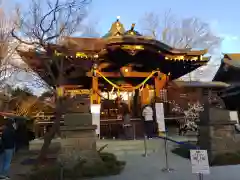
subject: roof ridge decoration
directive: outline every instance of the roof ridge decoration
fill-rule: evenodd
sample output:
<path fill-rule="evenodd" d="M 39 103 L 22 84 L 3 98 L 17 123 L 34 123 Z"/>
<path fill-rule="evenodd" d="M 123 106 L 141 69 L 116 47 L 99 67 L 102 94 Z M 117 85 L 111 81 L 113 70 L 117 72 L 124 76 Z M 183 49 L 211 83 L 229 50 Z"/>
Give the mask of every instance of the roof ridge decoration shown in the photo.
<path fill-rule="evenodd" d="M 106 38 L 114 36 L 120 36 L 124 34 L 125 33 L 125 29 L 123 25 L 120 21 L 119 18 L 120 20 L 120 16 L 118 16 L 116 20 L 112 25 L 108 33 L 104 36 L 102 37 L 105 38 Z"/>
<path fill-rule="evenodd" d="M 142 36 L 138 31 L 134 30 L 135 26 L 135 23 L 132 23 L 130 30 L 126 31 L 124 34 L 124 35 L 137 36 Z"/>

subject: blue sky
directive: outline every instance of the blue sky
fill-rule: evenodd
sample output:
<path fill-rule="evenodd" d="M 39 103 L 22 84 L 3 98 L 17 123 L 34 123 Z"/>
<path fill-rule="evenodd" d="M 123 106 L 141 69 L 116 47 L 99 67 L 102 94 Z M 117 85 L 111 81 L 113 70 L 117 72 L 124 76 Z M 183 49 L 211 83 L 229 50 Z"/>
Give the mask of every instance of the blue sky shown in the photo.
<path fill-rule="evenodd" d="M 183 0 L 179 1 L 175 0 L 169 0 L 165 1 L 161 0 L 147 0 L 149 1 L 141 0 L 93 0 L 93 1 L 90 7 L 90 20 L 98 22 L 99 31 L 103 34 L 108 31 L 112 22 L 116 19 L 117 16 L 121 16 L 121 22 L 125 25 L 125 29 L 126 28 L 130 27 L 131 23 L 137 23 L 136 28 L 141 18 L 145 13 L 150 12 L 158 13 L 160 16 L 170 9 L 173 14 L 178 18 L 193 17 L 197 17 L 201 19 L 206 22 L 210 23 L 214 31 L 221 36 L 223 36 L 224 40 L 222 46 L 222 53 L 240 52 L 240 25 L 239 21 L 240 13 L 239 8 L 240 4 L 240 0 L 224 0 L 220 1 L 216 0 L 203 0 L 199 1 L 193 0 Z"/>
<path fill-rule="evenodd" d="M 149 1 L 143 0 L 93 0 L 89 8 L 89 18 L 92 22 L 96 22 L 99 24 L 97 26 L 98 30 L 101 34 L 105 34 L 109 30 L 111 23 L 115 20 L 117 16 L 121 16 L 121 21 L 124 25 L 126 29 L 133 23 L 136 23 L 136 29 L 140 23 L 141 18 L 143 17 L 145 13 L 152 12 L 156 13 L 163 16 L 165 12 L 171 9 L 172 14 L 178 18 L 195 17 L 199 18 L 208 23 L 212 26 L 213 31 L 220 36 L 222 36 L 224 39 L 222 46 L 222 52 L 227 53 L 240 52 L 240 25 L 239 21 L 240 13 L 239 8 L 240 4 L 240 0 L 203 0 L 199 1 L 195 0 L 183 0 L 179 1 L 175 0 L 147 0 Z M 29 0 L 13 0 L 11 4 L 15 2 L 19 3 L 22 7 L 26 7 L 26 3 Z"/>

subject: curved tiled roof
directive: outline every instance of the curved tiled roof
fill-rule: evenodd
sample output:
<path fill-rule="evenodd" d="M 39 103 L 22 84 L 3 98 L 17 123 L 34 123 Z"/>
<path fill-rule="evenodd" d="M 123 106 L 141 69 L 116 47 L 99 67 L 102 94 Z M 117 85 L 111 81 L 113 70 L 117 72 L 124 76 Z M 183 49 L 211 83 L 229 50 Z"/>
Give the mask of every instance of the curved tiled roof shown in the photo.
<path fill-rule="evenodd" d="M 228 82 L 235 82 L 239 81 L 238 74 L 239 76 L 240 70 L 240 54 L 234 53 L 236 54 L 224 54 L 224 56 L 222 60 L 221 64 L 214 77 L 213 80 Z"/>
<path fill-rule="evenodd" d="M 123 25 L 118 19 L 112 24 L 108 33 L 103 38 L 91 38 L 69 37 L 62 37 L 62 44 L 47 44 L 45 48 L 48 53 L 42 52 L 44 54 L 28 51 L 19 50 L 18 53 L 28 65 L 32 68 L 46 81 L 50 84 L 53 83 L 46 70 L 45 64 L 43 60 L 49 59 L 49 58 L 53 53 L 58 52 L 68 58 L 69 63 L 74 64 L 74 66 L 79 68 L 79 71 L 84 72 L 91 69 L 92 65 L 95 60 L 99 61 L 106 60 L 118 66 L 123 65 L 120 63 L 128 63 L 133 60 L 131 56 L 135 56 L 134 64 L 138 63 L 148 66 L 139 70 L 142 71 L 149 71 L 158 67 L 159 67 L 162 72 L 166 74 L 171 74 L 171 78 L 174 79 L 178 78 L 183 75 L 190 72 L 208 62 L 209 58 L 203 58 L 202 56 L 207 53 L 207 50 L 202 50 L 194 51 L 189 48 L 187 49 L 177 49 L 151 37 L 142 36 L 139 32 L 135 30 L 135 24 L 132 24 L 131 28 L 126 32 Z M 121 61 L 121 56 L 110 58 L 111 54 L 115 52 L 121 54 L 126 55 L 125 61 Z M 85 55 L 84 58 L 77 57 L 77 53 L 81 53 Z M 151 61 L 146 61 L 143 59 L 148 59 L 149 57 Z M 79 59 L 78 61 L 74 61 L 74 59 Z M 142 55 L 137 53 L 144 53 Z M 140 58 L 139 62 L 136 61 Z M 151 57 L 152 54 L 155 57 Z M 145 53 L 146 57 L 143 56 Z"/>
<path fill-rule="evenodd" d="M 236 68 L 240 68 L 240 54 L 225 54 L 224 57 L 223 62 L 228 65 L 232 66 Z"/>

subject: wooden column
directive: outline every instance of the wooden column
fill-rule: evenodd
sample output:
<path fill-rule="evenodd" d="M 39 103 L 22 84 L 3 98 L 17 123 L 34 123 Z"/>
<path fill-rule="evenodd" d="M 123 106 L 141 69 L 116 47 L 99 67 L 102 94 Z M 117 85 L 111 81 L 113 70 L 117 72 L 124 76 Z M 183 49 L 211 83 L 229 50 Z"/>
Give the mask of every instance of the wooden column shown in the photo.
<path fill-rule="evenodd" d="M 39 119 L 37 118 L 36 118 L 33 124 L 33 131 L 35 135 L 35 139 L 38 139 L 39 137 L 39 124 L 38 123 Z"/>
<path fill-rule="evenodd" d="M 134 116 L 136 116 L 137 117 L 141 111 L 139 108 L 139 98 L 140 92 L 139 94 L 139 89 L 136 89 L 134 93 L 133 100 L 133 108 Z"/>
<path fill-rule="evenodd" d="M 131 97 L 133 97 L 128 94 L 131 92 L 127 92 L 128 100 L 128 106 L 130 110 L 131 108 Z"/>
<path fill-rule="evenodd" d="M 100 102 L 99 103 L 99 98 L 98 91 L 99 93 L 98 86 L 98 77 L 92 77 L 92 92 L 93 90 L 91 97 L 91 103 L 94 104 L 99 104 Z"/>
<path fill-rule="evenodd" d="M 167 75 L 162 75 L 161 77 L 159 76 L 155 77 L 154 82 L 155 80 L 155 87 L 156 97 L 160 97 L 160 90 L 163 89 L 166 84 L 167 80 Z"/>
<path fill-rule="evenodd" d="M 148 85 L 144 87 L 141 92 L 141 105 L 143 106 L 150 103 L 150 101 L 149 90 Z"/>

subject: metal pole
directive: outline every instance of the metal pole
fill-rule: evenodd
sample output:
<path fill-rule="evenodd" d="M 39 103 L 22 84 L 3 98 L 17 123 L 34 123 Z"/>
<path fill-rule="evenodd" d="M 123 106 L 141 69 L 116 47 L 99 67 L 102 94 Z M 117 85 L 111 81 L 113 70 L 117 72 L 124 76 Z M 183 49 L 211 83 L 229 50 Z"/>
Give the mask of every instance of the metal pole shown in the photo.
<path fill-rule="evenodd" d="M 167 136 L 167 132 L 165 132 L 164 144 L 165 156 L 165 168 L 162 169 L 163 173 L 164 172 L 170 173 L 174 171 L 175 170 L 169 167 L 168 156 L 168 147 Z"/>
<path fill-rule="evenodd" d="M 144 152 L 143 156 L 146 157 L 148 156 L 147 151 L 147 137 L 148 136 L 144 135 Z"/>
<path fill-rule="evenodd" d="M 201 180 L 203 180 L 203 174 L 201 173 L 198 174 L 198 179 Z"/>
<path fill-rule="evenodd" d="M 165 137 L 164 142 L 165 156 L 165 161 L 166 169 L 169 169 L 168 158 L 168 149 L 167 144 L 167 140 Z"/>
<path fill-rule="evenodd" d="M 63 180 L 64 176 L 64 171 L 63 173 L 64 169 L 62 164 L 61 163 L 60 170 L 60 180 Z"/>

